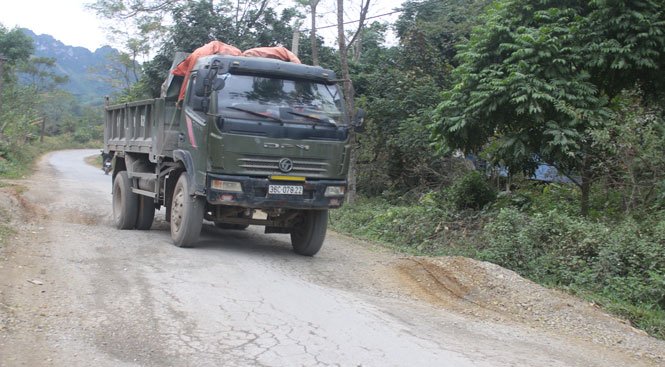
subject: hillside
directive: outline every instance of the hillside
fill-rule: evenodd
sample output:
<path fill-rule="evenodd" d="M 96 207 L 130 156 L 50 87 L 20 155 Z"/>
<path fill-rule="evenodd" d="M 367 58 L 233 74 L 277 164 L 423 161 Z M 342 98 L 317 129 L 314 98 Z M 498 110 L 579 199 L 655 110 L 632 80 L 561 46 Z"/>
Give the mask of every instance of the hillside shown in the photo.
<path fill-rule="evenodd" d="M 103 97 L 114 92 L 114 88 L 106 81 L 110 76 L 108 66 L 104 67 L 108 62 L 107 55 L 119 52 L 110 46 L 102 46 L 93 52 L 85 48 L 66 45 L 52 36 L 45 34 L 37 35 L 29 29 L 23 29 L 24 33 L 34 39 L 35 56 L 56 58 L 57 73 L 69 76 L 69 81 L 62 88 L 75 96 L 83 104 L 98 105 L 103 103 Z"/>

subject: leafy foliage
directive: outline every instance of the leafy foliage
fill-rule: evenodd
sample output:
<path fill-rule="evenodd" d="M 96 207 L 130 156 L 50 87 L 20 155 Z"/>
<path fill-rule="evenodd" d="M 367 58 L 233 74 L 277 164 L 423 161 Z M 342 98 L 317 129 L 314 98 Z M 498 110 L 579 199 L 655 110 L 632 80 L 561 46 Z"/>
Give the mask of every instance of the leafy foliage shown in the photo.
<path fill-rule="evenodd" d="M 528 216 L 513 209 L 503 209 L 485 228 L 482 247 L 478 248 L 477 258 L 493 262 L 516 271 L 539 282 L 554 286 L 563 286 L 597 295 L 606 302 L 611 302 L 609 308 L 624 314 L 652 334 L 665 338 L 665 320 L 652 316 L 665 313 L 665 293 L 662 283 L 665 272 L 665 247 L 662 242 L 665 230 L 661 217 L 641 223 L 628 219 L 612 226 L 612 231 L 608 225 L 590 222 L 580 218 L 571 217 L 556 211 Z M 632 309 L 639 312 L 628 312 L 624 305 L 633 305 Z"/>
<path fill-rule="evenodd" d="M 19 64 L 28 60 L 33 51 L 34 47 L 31 39 L 22 32 L 18 27 L 8 31 L 4 26 L 0 24 L 0 48 L 1 52 L 7 61 L 3 64 L 4 73 L 3 78 L 9 82 L 13 76 L 14 68 Z"/>
<path fill-rule="evenodd" d="M 494 163 L 501 162 L 513 172 L 532 172 L 541 161 L 555 165 L 560 171 L 580 175 L 583 194 L 582 207 L 588 204 L 588 192 L 593 173 L 591 165 L 602 156 L 594 152 L 591 129 L 601 129 L 613 113 L 608 103 L 623 90 L 639 84 L 651 89 L 653 81 L 662 79 L 665 53 L 665 24 L 662 19 L 665 7 L 661 2 L 595 1 L 584 3 L 562 0 L 507 1 L 494 3 L 483 17 L 484 26 L 475 28 L 469 43 L 461 47 L 460 64 L 454 71 L 455 86 L 442 94 L 444 101 L 437 107 L 437 121 L 432 125 L 434 137 L 443 149 L 480 150 L 491 138 L 499 141 Z"/>
<path fill-rule="evenodd" d="M 487 1 L 456 0 L 448 2 L 433 1 L 415 2 L 408 1 L 401 6 L 404 10 L 396 24 L 400 45 L 388 48 L 381 46 L 385 38 L 386 27 L 377 23 L 367 26 L 362 35 L 362 53 L 351 66 L 359 106 L 368 110 L 367 133 L 359 136 L 358 155 L 359 191 L 373 195 L 383 193 L 399 196 L 409 192 L 415 197 L 430 190 L 440 190 L 451 184 L 453 180 L 464 168 L 460 161 L 449 156 L 438 156 L 430 141 L 427 126 L 433 123 L 433 112 L 440 99 L 437 91 L 448 87 L 456 50 L 453 45 L 466 38 L 472 25 L 476 24 L 478 15 Z"/>

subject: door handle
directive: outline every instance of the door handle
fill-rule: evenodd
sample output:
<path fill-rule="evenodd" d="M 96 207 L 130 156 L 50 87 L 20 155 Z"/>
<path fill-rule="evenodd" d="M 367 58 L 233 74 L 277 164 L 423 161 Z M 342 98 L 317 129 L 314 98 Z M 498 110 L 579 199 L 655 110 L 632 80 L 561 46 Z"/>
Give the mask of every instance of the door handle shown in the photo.
<path fill-rule="evenodd" d="M 183 133 L 179 133 L 179 140 L 180 142 L 184 142 L 185 140 L 185 134 Z"/>

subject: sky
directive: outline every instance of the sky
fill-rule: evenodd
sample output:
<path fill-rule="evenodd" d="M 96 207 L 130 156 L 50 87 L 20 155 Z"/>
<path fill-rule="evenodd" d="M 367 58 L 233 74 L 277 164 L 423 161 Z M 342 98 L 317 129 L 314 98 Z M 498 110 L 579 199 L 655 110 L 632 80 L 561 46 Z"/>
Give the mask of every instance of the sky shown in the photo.
<path fill-rule="evenodd" d="M 16 26 L 29 29 L 38 34 L 48 34 L 67 45 L 85 47 L 92 51 L 107 44 L 117 47 L 109 42 L 102 28 L 104 22 L 97 18 L 94 12 L 84 8 L 84 4 L 94 0 L 4 0 L 0 10 L 0 21 L 5 27 L 10 29 Z M 317 25 L 322 26 L 336 23 L 336 19 L 334 5 L 335 1 L 323 0 L 318 10 L 322 17 L 317 19 Z M 401 0 L 380 0 L 374 2 L 370 7 L 369 16 L 387 13 L 400 4 Z M 357 11 L 359 0 L 346 0 L 351 6 L 345 6 L 345 19 L 354 20 L 358 18 Z M 327 46 L 335 46 L 336 28 L 329 28 L 319 33 L 325 38 Z M 377 19 L 383 21 L 393 21 L 397 18 L 397 14 Z M 356 24 L 345 25 L 346 30 L 351 30 L 355 28 Z M 302 28 L 309 28 L 310 21 L 306 20 Z"/>
<path fill-rule="evenodd" d="M 85 10 L 83 4 L 90 1 L 74 0 L 12 0 L 3 2 L 0 12 L 0 21 L 5 27 L 10 29 L 16 26 L 29 29 L 38 34 L 49 34 L 67 45 L 84 47 L 93 51 L 102 46 L 109 43 L 101 27 L 103 23 L 96 16 L 93 11 Z"/>

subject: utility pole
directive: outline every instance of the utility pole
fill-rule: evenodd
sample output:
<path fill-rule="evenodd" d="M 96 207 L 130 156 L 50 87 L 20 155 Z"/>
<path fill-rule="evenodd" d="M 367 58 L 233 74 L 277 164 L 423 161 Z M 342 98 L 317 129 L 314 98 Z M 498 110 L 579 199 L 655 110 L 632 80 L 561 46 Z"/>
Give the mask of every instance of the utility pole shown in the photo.
<path fill-rule="evenodd" d="M 7 60 L 1 52 L 0 55 L 0 116 L 2 112 L 2 94 L 4 77 L 3 66 L 4 62 L 7 61 Z"/>
<path fill-rule="evenodd" d="M 299 40 L 300 34 L 299 29 L 301 25 L 301 21 L 297 21 L 295 25 L 294 31 L 293 34 L 291 51 L 293 52 L 296 57 L 298 57 Z"/>
<path fill-rule="evenodd" d="M 40 143 L 43 143 L 44 141 L 45 130 L 46 122 L 46 115 L 44 115 L 41 122 L 41 128 L 40 139 Z"/>

